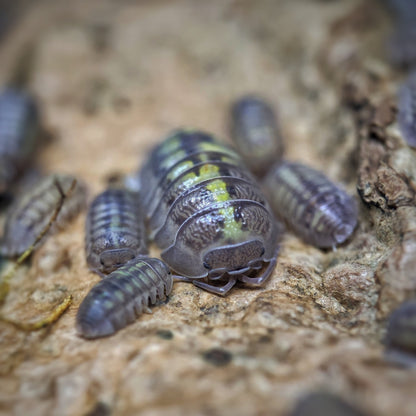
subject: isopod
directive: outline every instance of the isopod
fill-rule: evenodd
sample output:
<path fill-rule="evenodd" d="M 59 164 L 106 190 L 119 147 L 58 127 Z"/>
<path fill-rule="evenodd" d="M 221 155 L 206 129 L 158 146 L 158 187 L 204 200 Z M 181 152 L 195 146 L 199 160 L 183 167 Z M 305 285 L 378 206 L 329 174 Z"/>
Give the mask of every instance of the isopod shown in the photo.
<path fill-rule="evenodd" d="M 86 244 L 87 262 L 91 269 L 99 273 L 108 274 L 135 257 L 140 254 L 148 254 L 144 230 L 144 220 L 142 217 L 139 200 L 137 194 L 128 190 L 114 188 L 105 191 L 98 195 L 92 203 L 89 209 L 86 221 Z"/>
<path fill-rule="evenodd" d="M 405 367 L 416 367 L 416 300 L 412 300 L 404 303 L 395 310 L 393 312 L 389 317 L 385 339 L 386 349 L 386 356 L 387 360 Z"/>
<path fill-rule="evenodd" d="M 123 328 L 134 321 L 143 311 L 149 311 L 148 305 L 153 305 L 159 300 L 164 300 L 171 291 L 173 283 L 173 279 L 168 267 L 160 259 L 139 257 L 128 262 L 97 283 L 90 291 L 82 302 L 77 313 L 76 324 L 78 333 L 85 338 L 96 338 L 110 335 Z"/>
<path fill-rule="evenodd" d="M 35 102 L 29 95 L 18 89 L 9 87 L 0 93 L 0 194 L 8 190 L 11 184 L 30 163 L 30 159 L 35 151 L 40 128 L 38 110 Z"/>
<path fill-rule="evenodd" d="M 197 286 L 217 294 L 225 295 L 239 281 L 249 286 L 261 286 L 272 273 L 276 260 L 278 248 L 278 226 L 263 194 L 250 173 L 244 168 L 241 160 L 236 153 L 218 142 L 209 134 L 192 130 L 180 130 L 175 132 L 155 148 L 143 169 L 140 178 L 144 209 L 148 217 L 151 237 L 162 250 L 161 257 L 175 272 L 182 276 L 184 280 L 191 281 Z"/>
<path fill-rule="evenodd" d="M 344 242 L 352 233 L 357 223 L 357 206 L 355 200 L 344 191 L 333 183 L 322 173 L 302 164 L 285 161 L 272 168 L 265 180 L 265 187 L 270 197 L 270 202 L 276 215 L 288 225 L 293 231 L 307 242 L 321 248 L 333 247 Z"/>
<path fill-rule="evenodd" d="M 364 416 L 364 413 L 360 410 L 354 407 L 343 399 L 334 394 L 325 392 L 313 392 L 301 397 L 296 404 L 295 407 L 290 414 L 290 416 Z"/>
<path fill-rule="evenodd" d="M 234 103 L 231 110 L 231 135 L 240 154 L 251 171 L 260 176 L 264 175 L 271 166 L 282 157 L 283 151 L 283 143 L 279 132 L 275 115 L 270 105 L 261 98 L 253 96 L 244 96 Z"/>
<path fill-rule="evenodd" d="M 409 146 L 416 147 L 416 72 L 413 72 L 404 83 L 399 90 L 398 105 L 398 123 L 402 134 Z"/>
<path fill-rule="evenodd" d="M 26 251 L 34 242 L 38 236 L 48 223 L 61 197 L 59 190 L 56 185 L 57 181 L 65 193 L 70 189 L 75 178 L 69 175 L 58 174 L 60 175 L 50 175 L 40 180 L 31 190 L 24 194 L 11 206 L 6 219 L 3 237 L 0 246 L 0 254 L 6 257 L 15 257 L 20 255 Z M 80 212 L 85 207 L 86 197 L 86 188 L 81 182 L 77 182 L 74 190 L 65 199 L 56 221 L 58 227 L 63 226 Z"/>

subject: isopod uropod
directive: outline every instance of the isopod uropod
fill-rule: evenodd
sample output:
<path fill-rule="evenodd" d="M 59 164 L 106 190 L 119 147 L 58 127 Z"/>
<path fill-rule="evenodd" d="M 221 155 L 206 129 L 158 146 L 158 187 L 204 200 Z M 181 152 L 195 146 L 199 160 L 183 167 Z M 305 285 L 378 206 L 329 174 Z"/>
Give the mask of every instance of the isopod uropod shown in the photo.
<path fill-rule="evenodd" d="M 352 233 L 357 223 L 357 206 L 355 200 L 344 191 L 331 182 L 325 175 L 305 165 L 285 161 L 277 165 L 270 171 L 265 180 L 265 186 L 270 198 L 270 202 L 277 216 L 281 219 L 294 231 L 307 242 L 321 248 L 333 247 L 344 242 Z"/>
<path fill-rule="evenodd" d="M 154 149 L 147 163 L 142 170 L 140 178 L 144 209 L 147 215 L 150 227 L 151 237 L 162 250 L 161 257 L 174 271 L 197 286 L 215 293 L 225 295 L 238 280 L 249 286 L 258 286 L 263 284 L 271 274 L 275 264 L 278 250 L 278 227 L 265 199 L 252 176 L 244 167 L 236 153 L 215 140 L 209 134 L 191 130 L 180 130 L 175 132 Z"/>
<path fill-rule="evenodd" d="M 275 115 L 270 105 L 261 98 L 253 96 L 244 96 L 234 103 L 231 110 L 231 135 L 240 154 L 251 171 L 259 175 L 264 175 L 271 166 L 282 157 L 283 149 L 283 143 L 279 132 Z"/>
<path fill-rule="evenodd" d="M 145 258 L 139 257 L 128 262 L 97 283 L 90 291 L 81 304 L 77 313 L 76 324 L 78 333 L 85 338 L 97 338 L 113 334 L 135 320 L 137 316 L 144 311 L 148 311 L 148 305 L 164 299 L 171 292 L 173 281 L 169 269 L 161 260 L 154 258 Z"/>
<path fill-rule="evenodd" d="M 139 200 L 137 194 L 128 190 L 115 188 L 106 190 L 97 196 L 92 203 L 89 209 L 86 221 L 86 244 L 87 261 L 91 269 L 99 273 L 108 274 L 135 257 L 140 254 L 147 254 L 147 248 L 144 229 L 144 222 L 141 216 L 141 212 Z"/>
<path fill-rule="evenodd" d="M 20 198 L 11 206 L 6 219 L 4 234 L 0 244 L 0 254 L 6 257 L 13 257 L 21 255 L 33 244 L 37 237 L 47 225 L 61 197 L 60 193 L 56 186 L 56 180 L 66 194 L 74 182 L 74 176 L 60 174 L 58 175 L 50 175 L 40 180 L 34 187 Z M 63 225 L 78 214 L 85 207 L 86 199 L 86 188 L 81 182 L 77 182 L 74 190 L 67 196 L 59 213 L 56 224 L 58 227 Z"/>
<path fill-rule="evenodd" d="M 29 163 L 31 157 L 34 152 L 39 132 L 39 114 L 34 100 L 28 95 L 21 90 L 9 87 L 0 93 L 0 194 L 6 191 L 11 184 Z"/>

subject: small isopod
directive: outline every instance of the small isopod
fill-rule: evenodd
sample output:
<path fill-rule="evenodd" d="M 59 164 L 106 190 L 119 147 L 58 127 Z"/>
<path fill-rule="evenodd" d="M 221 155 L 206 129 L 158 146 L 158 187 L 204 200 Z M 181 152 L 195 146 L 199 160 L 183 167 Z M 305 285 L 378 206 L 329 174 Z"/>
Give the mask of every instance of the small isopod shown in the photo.
<path fill-rule="evenodd" d="M 343 399 L 334 394 L 325 392 L 313 392 L 315 393 L 310 393 L 299 399 L 289 416 L 364 416 L 364 414 L 358 409 L 354 407 Z"/>
<path fill-rule="evenodd" d="M 282 157 L 283 151 L 283 143 L 279 132 L 275 115 L 270 105 L 261 98 L 253 96 L 244 96 L 234 103 L 231 110 L 231 135 L 240 154 L 251 171 L 260 176 L 264 175 L 271 166 Z"/>
<path fill-rule="evenodd" d="M 4 233 L 0 246 L 0 254 L 6 257 L 15 257 L 21 255 L 33 244 L 37 237 L 47 225 L 61 197 L 59 190 L 56 185 L 57 181 L 65 194 L 71 187 L 74 180 L 73 176 L 60 174 L 58 175 L 50 175 L 42 179 L 29 191 L 16 200 L 11 206 L 6 219 Z M 57 218 L 56 225 L 59 227 L 64 226 L 67 222 L 73 218 L 85 207 L 86 197 L 86 188 L 81 182 L 77 182 L 75 187 L 65 200 Z"/>
<path fill-rule="evenodd" d="M 28 165 L 35 150 L 39 133 L 39 116 L 37 107 L 34 100 L 27 94 L 20 90 L 10 87 L 0 93 L 0 194 L 8 190 L 11 184 Z"/>
<path fill-rule="evenodd" d="M 132 192 L 124 189 L 108 189 L 97 196 L 90 206 L 86 221 L 86 244 L 87 262 L 91 269 L 99 273 L 108 274 L 135 257 L 140 254 L 148 254 L 144 230 L 144 220 L 141 213 L 140 205 L 137 193 Z"/>
<path fill-rule="evenodd" d="M 416 367 L 416 300 L 412 300 L 404 303 L 395 310 L 393 312 L 390 316 L 388 322 L 385 340 L 386 348 L 386 359 L 390 361 L 405 367 Z"/>
<path fill-rule="evenodd" d="M 130 261 L 113 272 L 96 284 L 90 291 L 82 302 L 77 313 L 76 323 L 78 333 L 85 338 L 96 338 L 110 335 L 123 328 L 134 321 L 143 311 L 150 312 L 148 305 L 154 305 L 159 300 L 164 300 L 171 291 L 173 283 L 173 279 L 168 267 L 160 259 L 139 257 Z"/>
<path fill-rule="evenodd" d="M 265 186 L 270 198 L 271 204 L 277 216 L 285 222 L 291 229 L 308 243 L 323 248 L 333 247 L 344 242 L 352 233 L 357 223 L 357 206 L 355 200 L 332 182 L 323 174 L 305 165 L 285 161 L 273 167 L 265 180 Z"/>
<path fill-rule="evenodd" d="M 416 72 L 413 72 L 399 89 L 398 104 L 398 123 L 402 134 L 409 146 L 416 147 Z"/>
<path fill-rule="evenodd" d="M 143 170 L 140 178 L 144 209 L 147 215 L 150 228 L 150 236 L 162 250 L 161 257 L 174 271 L 199 287 L 217 294 L 224 295 L 239 281 L 248 286 L 262 286 L 273 272 L 278 250 L 278 226 L 265 198 L 253 177 L 243 165 L 242 161 L 235 152 L 218 142 L 209 134 L 193 130 L 178 130 L 155 148 Z"/>

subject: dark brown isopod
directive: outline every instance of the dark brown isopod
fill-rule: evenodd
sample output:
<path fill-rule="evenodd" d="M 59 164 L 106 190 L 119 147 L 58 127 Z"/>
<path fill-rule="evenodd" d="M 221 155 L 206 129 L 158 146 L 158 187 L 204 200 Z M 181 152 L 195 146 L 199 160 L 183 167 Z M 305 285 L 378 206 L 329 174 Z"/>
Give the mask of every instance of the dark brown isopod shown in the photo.
<path fill-rule="evenodd" d="M 77 313 L 76 323 L 78 333 L 85 338 L 96 338 L 110 335 L 123 328 L 134 321 L 143 311 L 149 311 L 148 305 L 154 305 L 159 300 L 164 300 L 171 291 L 173 283 L 172 277 L 168 267 L 160 259 L 139 257 L 130 261 L 113 272 L 96 284 L 90 291 L 82 302 Z"/>
<path fill-rule="evenodd" d="M 298 235 L 307 242 L 321 248 L 333 247 L 344 242 L 352 233 L 357 223 L 357 206 L 355 200 L 344 191 L 333 183 L 323 174 L 307 166 L 297 163 L 283 162 L 273 167 L 265 180 L 265 186 L 275 213 L 281 219 Z"/>
<path fill-rule="evenodd" d="M 73 184 L 74 176 L 60 174 L 58 175 L 51 175 L 42 179 L 29 191 L 24 194 L 13 203 L 7 215 L 3 237 L 0 246 L 0 254 L 6 257 L 13 257 L 21 255 L 30 247 L 45 228 L 52 216 L 61 197 L 59 190 L 56 185 L 56 181 L 66 194 Z M 81 182 L 77 181 L 75 187 L 64 200 L 63 205 L 57 218 L 56 225 L 60 227 L 64 226 L 67 222 L 78 214 L 85 207 L 86 199 L 86 188 Z"/>
<path fill-rule="evenodd" d="M 87 262 L 91 269 L 99 273 L 108 274 L 135 257 L 140 254 L 148 254 L 144 229 L 144 222 L 137 193 L 122 189 L 108 189 L 96 197 L 89 209 L 86 221 L 86 244 Z"/>

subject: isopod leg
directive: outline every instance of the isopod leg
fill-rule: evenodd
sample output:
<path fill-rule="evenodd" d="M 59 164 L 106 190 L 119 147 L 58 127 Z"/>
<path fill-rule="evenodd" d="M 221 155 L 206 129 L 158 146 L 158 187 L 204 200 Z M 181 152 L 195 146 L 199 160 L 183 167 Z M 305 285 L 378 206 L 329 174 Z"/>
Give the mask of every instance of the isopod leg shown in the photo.
<path fill-rule="evenodd" d="M 236 278 L 230 278 L 230 279 L 226 285 L 220 287 L 212 285 L 202 282 L 194 280 L 193 283 L 196 286 L 209 292 L 223 296 L 225 296 L 231 289 L 235 284 L 237 280 Z"/>
<path fill-rule="evenodd" d="M 57 321 L 61 316 L 68 308 L 72 302 L 72 295 L 69 295 L 46 317 L 36 321 L 32 322 L 23 322 L 11 320 L 7 318 L 0 315 L 0 320 L 4 322 L 8 323 L 14 326 L 19 329 L 26 331 L 36 331 L 46 327 Z"/>
<path fill-rule="evenodd" d="M 270 276 L 274 269 L 276 264 L 276 257 L 270 261 L 270 262 L 265 271 L 260 276 L 256 277 L 249 277 L 245 275 L 242 275 L 238 276 L 238 280 L 243 283 L 247 284 L 249 286 L 260 286 L 264 285 L 267 280 Z"/>
<path fill-rule="evenodd" d="M 172 278 L 174 282 L 179 282 L 177 281 L 183 282 L 192 283 L 193 281 L 194 280 L 187 277 L 176 275 L 172 275 Z"/>

